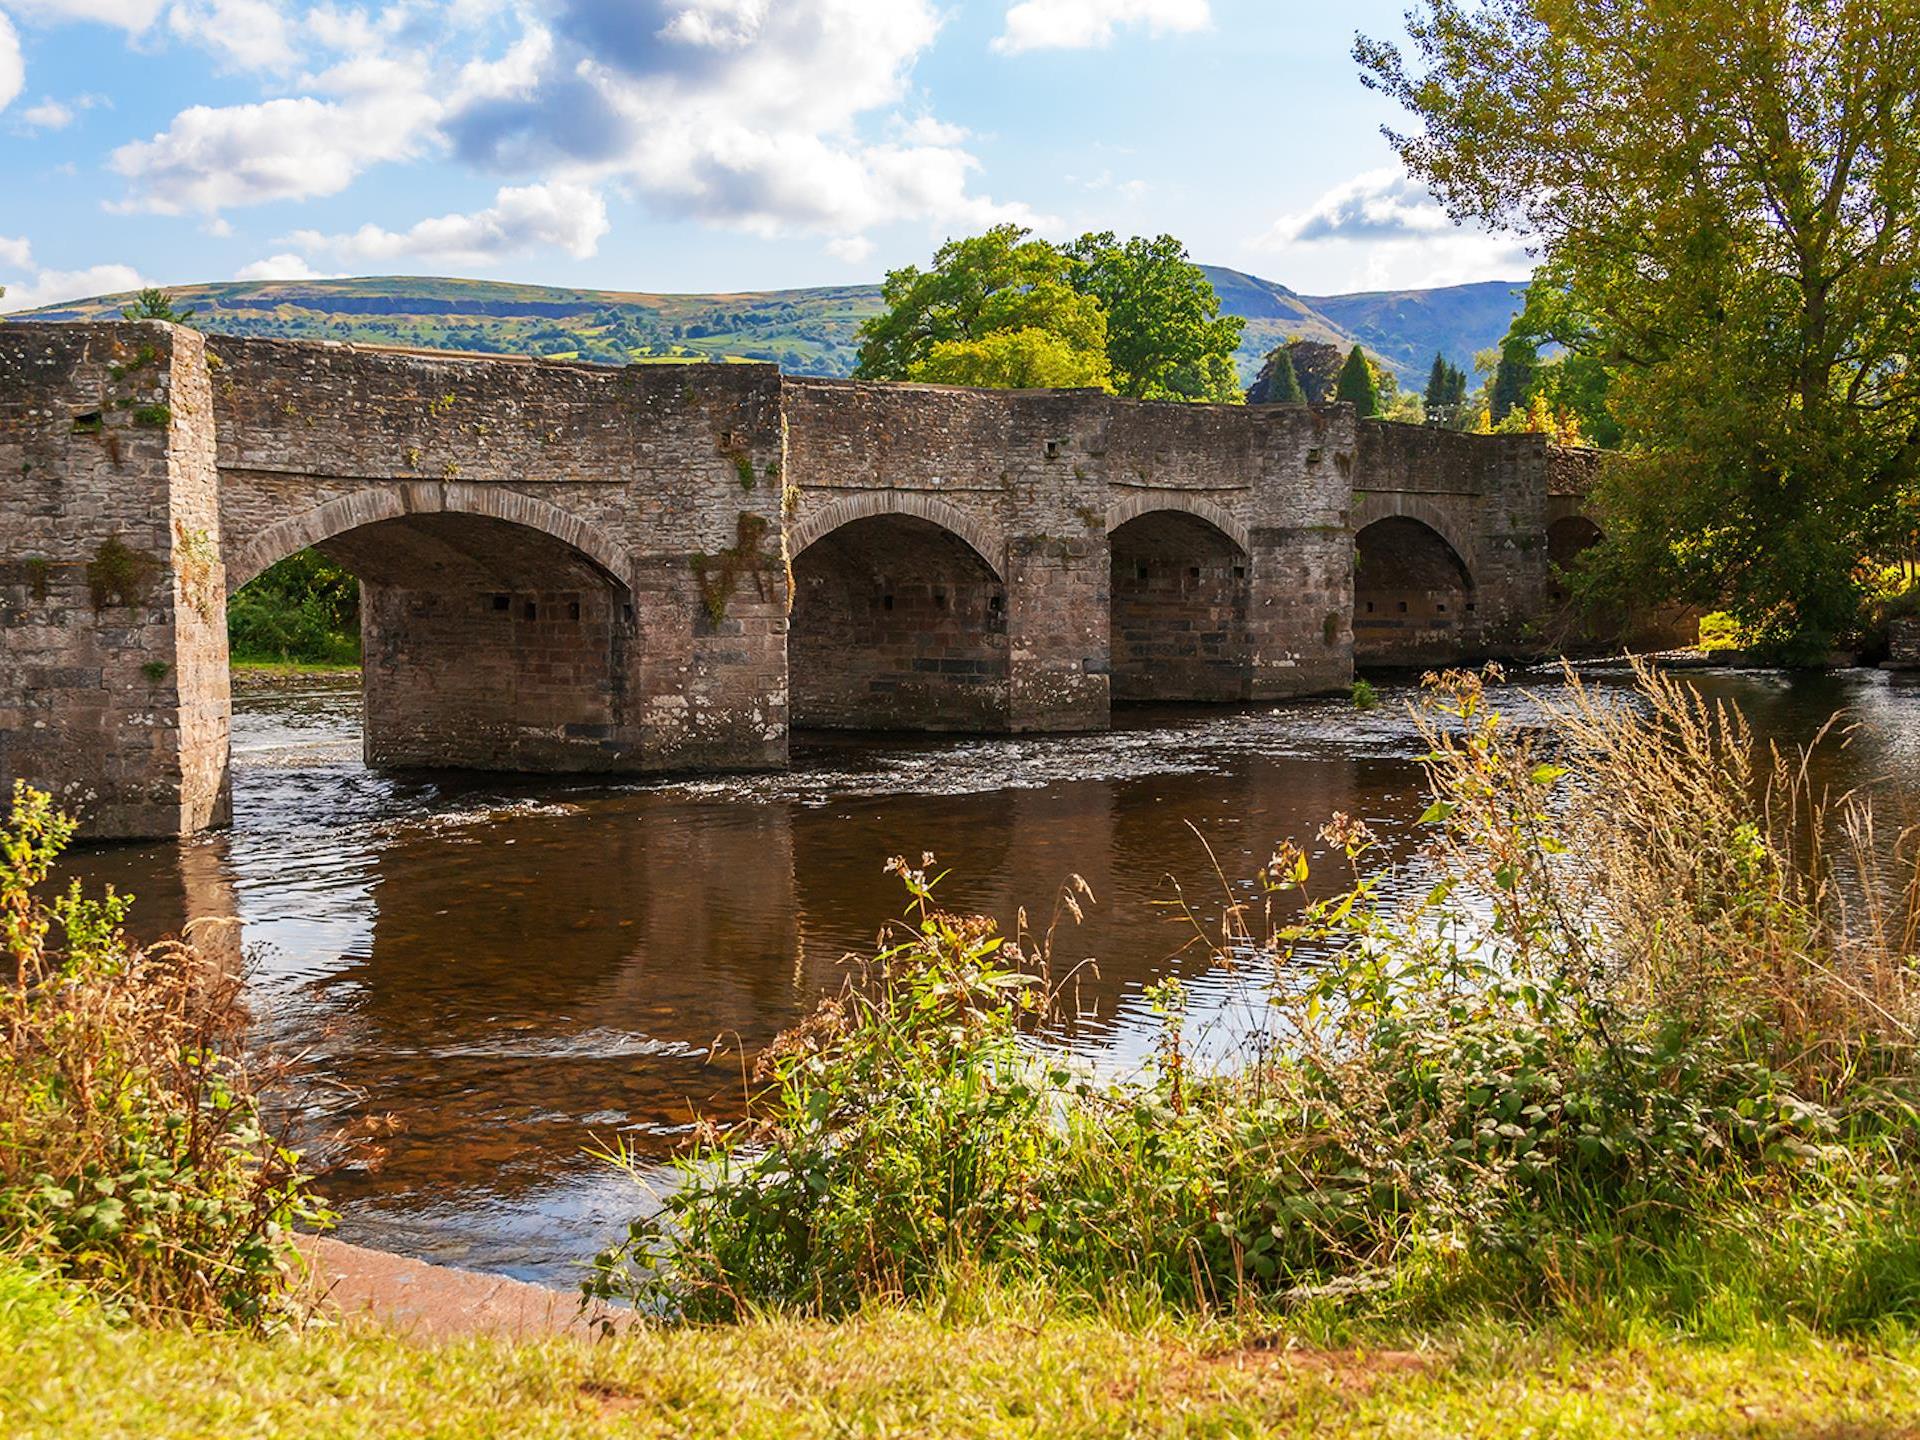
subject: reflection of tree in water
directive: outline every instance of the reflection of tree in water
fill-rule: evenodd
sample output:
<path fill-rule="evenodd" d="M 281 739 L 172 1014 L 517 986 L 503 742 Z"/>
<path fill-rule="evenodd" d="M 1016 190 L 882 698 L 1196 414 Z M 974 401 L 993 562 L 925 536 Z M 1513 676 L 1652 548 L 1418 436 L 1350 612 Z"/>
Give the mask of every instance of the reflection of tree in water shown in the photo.
<path fill-rule="evenodd" d="M 598 1136 L 628 1124 L 664 1127 L 688 1121 L 691 1108 L 737 1107 L 738 1069 L 706 1063 L 714 1037 L 731 1031 L 760 1044 L 804 1008 L 788 963 L 794 949 L 792 873 L 786 814 L 774 806 L 719 811 L 636 798 L 629 810 L 506 818 L 456 830 L 424 825 L 403 829 L 378 853 L 372 952 L 352 964 L 331 1067 L 367 1092 L 368 1109 L 397 1111 L 407 1129 L 391 1143 L 382 1186 L 405 1187 L 444 1176 L 506 1190 L 541 1180 Z"/>

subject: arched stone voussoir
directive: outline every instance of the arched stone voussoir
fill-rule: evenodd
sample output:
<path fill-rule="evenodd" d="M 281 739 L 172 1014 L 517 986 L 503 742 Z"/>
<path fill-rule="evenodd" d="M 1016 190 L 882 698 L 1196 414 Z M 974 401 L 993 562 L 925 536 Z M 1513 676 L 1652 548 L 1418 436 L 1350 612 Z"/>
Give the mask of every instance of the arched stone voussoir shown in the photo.
<path fill-rule="evenodd" d="M 832 533 L 858 520 L 882 516 L 905 516 L 937 525 L 963 540 L 981 559 L 997 579 L 1005 583 L 1005 543 L 988 525 L 945 500 L 919 492 L 888 490 L 864 490 L 850 493 L 802 516 L 787 528 L 789 560 Z"/>
<path fill-rule="evenodd" d="M 343 496 L 275 523 L 243 543 L 228 547 L 225 562 L 229 596 L 272 565 L 309 547 L 363 526 L 417 514 L 453 513 L 478 516 L 537 530 L 571 547 L 600 567 L 631 594 L 634 588 L 632 558 L 627 549 L 598 526 L 537 497 L 492 486 L 413 481 L 403 486 L 372 487 Z"/>
<path fill-rule="evenodd" d="M 1121 526 L 1144 515 L 1159 512 L 1183 513 L 1205 521 L 1223 534 L 1245 555 L 1251 555 L 1252 544 L 1249 529 L 1227 509 L 1208 499 L 1175 491 L 1149 491 L 1130 495 L 1110 507 L 1105 519 L 1105 529 L 1109 538 Z"/>

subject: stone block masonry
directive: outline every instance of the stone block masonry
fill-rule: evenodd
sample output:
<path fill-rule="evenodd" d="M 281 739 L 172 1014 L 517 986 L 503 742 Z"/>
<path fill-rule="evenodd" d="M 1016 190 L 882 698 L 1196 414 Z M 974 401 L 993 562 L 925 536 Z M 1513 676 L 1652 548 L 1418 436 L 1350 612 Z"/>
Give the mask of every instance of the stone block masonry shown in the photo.
<path fill-rule="evenodd" d="M 1575 472 L 1520 436 L 1486 440 L 1356 422 L 1349 406 L 1168 406 L 1079 391 L 1007 392 L 784 379 L 770 366 L 591 366 L 201 335 L 154 322 L 0 327 L 0 775 L 58 789 L 98 837 L 184 834 L 227 818 L 227 594 L 307 546 L 332 556 L 362 581 L 366 758 L 379 766 L 631 773 L 782 765 L 790 727 L 1062 732 L 1104 727 L 1115 701 L 1271 700 L 1343 687 L 1375 627 L 1356 614 L 1355 532 L 1365 596 L 1422 596 L 1421 654 L 1458 658 L 1519 639 L 1545 591 L 1546 524 L 1577 511 Z"/>
<path fill-rule="evenodd" d="M 196 333 L 160 324 L 131 322 L 82 326 L 0 325 L 0 477 L 6 488 L 0 519 L 0 780 L 27 779 L 85 815 L 93 835 L 174 835 L 224 823 L 229 813 L 226 773 L 229 718 L 223 558 L 214 452 L 214 416 L 203 341 Z"/>

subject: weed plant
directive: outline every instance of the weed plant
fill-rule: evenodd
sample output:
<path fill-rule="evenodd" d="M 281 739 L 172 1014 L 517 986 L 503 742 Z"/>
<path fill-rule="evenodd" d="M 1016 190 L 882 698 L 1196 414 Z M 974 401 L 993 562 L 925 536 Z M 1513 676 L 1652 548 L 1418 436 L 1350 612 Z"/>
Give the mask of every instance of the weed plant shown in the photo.
<path fill-rule="evenodd" d="M 204 1325 L 271 1328 L 296 1315 L 291 1227 L 330 1219 L 310 1193 L 298 1156 L 267 1133 L 255 1085 L 236 1042 L 243 1016 L 238 1002 L 239 976 L 225 973 L 185 942 L 133 947 L 122 931 L 130 900 L 110 891 L 100 900 L 83 897 L 77 883 L 47 902 L 39 891 L 75 826 L 45 795 L 15 784 L 7 826 L 0 833 L 0 944 L 7 959 L 0 986 L 0 1256 L 81 1283 L 119 1312 Z"/>
<path fill-rule="evenodd" d="M 839 1316 L 876 1302 L 946 1302 L 986 1283 L 1111 1311 L 1288 1311 L 1306 1328 L 1496 1316 L 1621 1331 L 1650 1320 L 1709 1333 L 1783 1321 L 1846 1332 L 1920 1318 L 1920 1187 L 1914 1184 L 1917 878 L 1909 837 L 1881 838 L 1864 798 L 1817 793 L 1804 757 L 1758 747 L 1738 714 L 1644 669 L 1631 704 L 1602 700 L 1573 678 L 1542 729 L 1521 733 L 1505 722 L 1481 675 L 1430 676 L 1420 716 L 1432 802 L 1423 819 L 1434 886 L 1411 907 L 1386 905 L 1374 836 L 1340 815 L 1321 833 L 1348 871 L 1330 894 L 1316 894 L 1306 851 L 1282 843 L 1246 901 L 1196 923 L 1226 964 L 1257 954 L 1273 967 L 1270 1044 L 1225 1071 L 1194 1066 L 1172 992 L 1155 1063 L 1143 1076 L 1103 1079 L 1067 1061 L 1044 1040 L 1055 994 L 1047 940 L 940 909 L 932 863 L 892 862 L 911 896 L 907 927 L 840 993 L 760 1056 L 749 1120 L 695 1136 L 664 1202 L 600 1259 L 588 1289 L 696 1319 L 736 1319 L 767 1308 Z"/>

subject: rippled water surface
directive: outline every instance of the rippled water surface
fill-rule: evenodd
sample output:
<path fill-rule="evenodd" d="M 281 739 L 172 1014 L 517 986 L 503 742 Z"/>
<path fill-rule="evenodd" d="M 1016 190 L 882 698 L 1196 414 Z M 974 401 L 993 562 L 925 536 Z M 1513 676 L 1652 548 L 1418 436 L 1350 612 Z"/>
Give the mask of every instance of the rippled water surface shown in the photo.
<path fill-rule="evenodd" d="M 563 1283 L 644 1201 L 591 1151 L 623 1139 L 644 1155 L 665 1155 L 696 1113 L 726 1115 L 738 1107 L 741 1046 L 751 1052 L 841 983 L 844 954 L 866 948 L 903 899 L 883 860 L 930 849 L 954 872 L 941 889 L 949 906 L 1044 922 L 1067 875 L 1084 875 L 1099 903 L 1056 936 L 1057 965 L 1092 956 L 1067 1042 L 1091 1059 L 1126 1066 L 1145 1055 L 1152 1030 L 1142 988 L 1170 972 L 1186 979 L 1202 1027 L 1229 1040 L 1259 1016 L 1259 977 L 1211 965 L 1166 903 L 1184 894 L 1204 911 L 1221 897 L 1208 849 L 1234 884 L 1250 877 L 1281 837 L 1308 838 L 1336 809 L 1367 819 L 1403 852 L 1423 800 L 1406 689 L 1385 688 L 1380 709 L 1360 714 L 1344 702 L 1124 713 L 1115 732 L 1092 736 L 955 740 L 813 737 L 796 740 L 794 769 L 780 774 L 643 783 L 374 774 L 359 763 L 358 690 L 342 685 L 236 698 L 233 829 L 183 844 L 88 849 L 73 866 L 89 884 L 110 881 L 137 894 L 136 931 L 151 936 L 200 919 L 202 941 L 245 950 L 262 1038 L 305 1059 L 319 1107 L 338 1119 L 391 1115 L 398 1127 L 378 1165 L 329 1177 L 346 1238 L 433 1259 Z M 1762 735 L 1799 742 L 1843 705 L 1860 724 L 1847 748 L 1827 762 L 1832 781 L 1884 785 L 1902 806 L 1920 790 L 1920 689 L 1871 671 L 1802 678 L 1713 670 L 1692 683 L 1741 703 Z"/>

